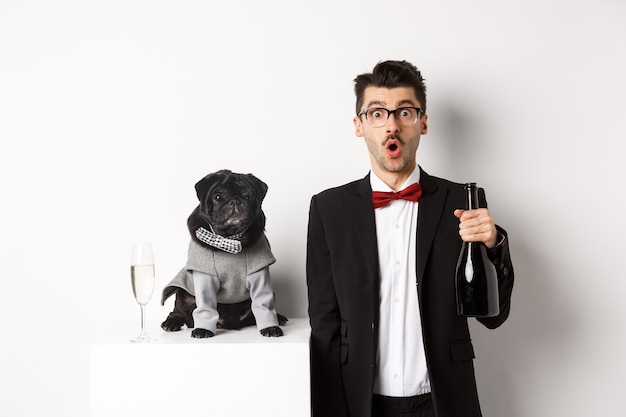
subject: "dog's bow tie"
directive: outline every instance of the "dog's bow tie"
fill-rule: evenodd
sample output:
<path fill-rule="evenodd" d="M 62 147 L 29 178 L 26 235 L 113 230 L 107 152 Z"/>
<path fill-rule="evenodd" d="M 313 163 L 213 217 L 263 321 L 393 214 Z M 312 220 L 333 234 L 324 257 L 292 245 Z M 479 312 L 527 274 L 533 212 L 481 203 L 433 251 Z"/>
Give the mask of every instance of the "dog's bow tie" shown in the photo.
<path fill-rule="evenodd" d="M 200 226 L 195 232 L 196 237 L 201 241 L 209 245 L 228 253 L 235 254 L 242 252 L 242 243 L 238 240 L 242 235 L 244 233 L 241 233 L 227 237 L 222 236 L 214 233 L 213 230 L 210 231 Z"/>
<path fill-rule="evenodd" d="M 415 183 L 398 192 L 384 192 L 372 191 L 372 199 L 374 208 L 379 208 L 384 206 L 388 204 L 394 200 L 402 199 L 415 202 L 419 201 L 422 193 L 419 183 Z"/>

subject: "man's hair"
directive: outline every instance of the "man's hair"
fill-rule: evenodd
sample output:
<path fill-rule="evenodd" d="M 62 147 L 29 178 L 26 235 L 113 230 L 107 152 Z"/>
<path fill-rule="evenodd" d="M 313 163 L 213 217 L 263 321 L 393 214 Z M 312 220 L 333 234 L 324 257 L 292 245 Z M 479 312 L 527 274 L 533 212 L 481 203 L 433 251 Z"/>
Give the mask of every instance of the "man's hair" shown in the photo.
<path fill-rule="evenodd" d="M 376 65 L 371 73 L 365 73 L 357 76 L 354 81 L 355 83 L 354 89 L 356 97 L 356 113 L 358 114 L 362 109 L 365 89 L 368 87 L 390 88 L 403 87 L 412 87 L 421 106 L 422 111 L 426 113 L 426 86 L 419 70 L 412 64 L 404 60 L 402 61 L 386 61 L 380 62 Z"/>

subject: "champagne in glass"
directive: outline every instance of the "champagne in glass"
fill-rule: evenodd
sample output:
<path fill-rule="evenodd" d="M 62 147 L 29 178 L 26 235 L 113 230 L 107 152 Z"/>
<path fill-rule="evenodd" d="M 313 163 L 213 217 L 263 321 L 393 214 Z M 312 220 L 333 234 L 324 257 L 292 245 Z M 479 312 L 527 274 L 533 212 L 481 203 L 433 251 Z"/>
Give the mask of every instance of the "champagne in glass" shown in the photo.
<path fill-rule="evenodd" d="M 151 299 L 154 287 L 155 277 L 154 260 L 153 258 L 152 247 L 150 243 L 135 243 L 132 245 L 131 266 L 131 282 L 134 296 L 140 306 L 141 312 L 141 330 L 139 335 L 130 341 L 137 342 L 149 342 L 151 339 L 145 331 L 145 306 Z"/>

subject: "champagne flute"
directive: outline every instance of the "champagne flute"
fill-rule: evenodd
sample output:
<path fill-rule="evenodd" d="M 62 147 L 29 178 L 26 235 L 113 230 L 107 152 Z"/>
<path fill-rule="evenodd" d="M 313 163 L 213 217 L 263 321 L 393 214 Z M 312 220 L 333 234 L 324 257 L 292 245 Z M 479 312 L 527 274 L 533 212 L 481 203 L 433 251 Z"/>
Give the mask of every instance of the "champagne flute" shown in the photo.
<path fill-rule="evenodd" d="M 145 306 L 151 299 L 154 287 L 155 277 L 154 261 L 151 243 L 133 243 L 132 247 L 131 262 L 131 282 L 134 296 L 141 309 L 141 330 L 139 335 L 135 338 L 130 342 L 148 342 L 152 340 L 145 330 Z"/>

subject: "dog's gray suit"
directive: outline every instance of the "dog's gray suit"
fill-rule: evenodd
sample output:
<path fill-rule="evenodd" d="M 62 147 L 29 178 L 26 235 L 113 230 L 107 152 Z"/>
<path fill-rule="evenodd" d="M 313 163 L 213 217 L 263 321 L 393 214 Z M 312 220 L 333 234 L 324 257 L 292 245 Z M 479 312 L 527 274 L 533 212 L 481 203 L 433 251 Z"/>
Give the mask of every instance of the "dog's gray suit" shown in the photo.
<path fill-rule="evenodd" d="M 268 241 L 264 234 L 259 240 L 236 255 L 215 249 L 209 249 L 192 240 L 189 245 L 187 262 L 185 266 L 164 289 L 162 295 L 162 305 L 179 287 L 196 297 L 197 308 L 193 311 L 194 327 L 216 332 L 218 319 L 217 303 L 232 304 L 251 298 L 252 310 L 259 330 L 278 325 L 277 315 L 274 306 L 274 299 L 268 267 L 276 261 L 271 251 Z"/>

